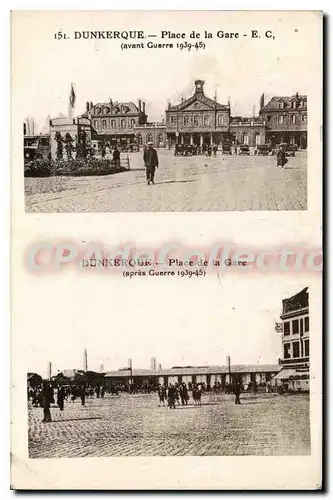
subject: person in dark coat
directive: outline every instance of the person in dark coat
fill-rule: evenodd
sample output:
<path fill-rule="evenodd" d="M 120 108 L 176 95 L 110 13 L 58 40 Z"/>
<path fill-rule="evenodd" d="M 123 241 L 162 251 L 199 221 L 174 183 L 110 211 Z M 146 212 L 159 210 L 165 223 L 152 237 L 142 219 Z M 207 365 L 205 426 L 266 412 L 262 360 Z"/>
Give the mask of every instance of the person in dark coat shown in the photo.
<path fill-rule="evenodd" d="M 43 411 L 44 417 L 42 421 L 42 422 L 46 423 L 52 421 L 50 410 L 51 403 L 53 402 L 53 390 L 49 383 L 46 381 L 44 381 L 43 386 L 42 393 L 43 407 Z"/>
<path fill-rule="evenodd" d="M 153 148 L 153 144 L 152 142 L 148 142 L 148 147 L 144 152 L 143 158 L 146 169 L 146 177 L 148 185 L 153 184 L 154 184 L 155 169 L 159 166 L 157 151 Z"/>
<path fill-rule="evenodd" d="M 235 398 L 235 404 L 241 404 L 240 401 L 240 395 L 242 391 L 241 383 L 238 380 L 235 384 L 234 390 Z"/>
<path fill-rule="evenodd" d="M 284 146 L 280 146 L 277 153 L 277 166 L 282 166 L 280 167 L 284 168 L 284 166 L 287 162 L 288 161 L 286 158 L 285 151 L 283 147 Z"/>
<path fill-rule="evenodd" d="M 66 390 L 62 387 L 60 387 L 58 388 L 57 399 L 57 403 L 60 409 L 60 411 L 63 411 L 64 409 L 65 391 Z"/>
<path fill-rule="evenodd" d="M 113 163 L 118 166 L 120 166 L 120 152 L 117 146 L 115 146 L 115 148 L 113 152 Z"/>

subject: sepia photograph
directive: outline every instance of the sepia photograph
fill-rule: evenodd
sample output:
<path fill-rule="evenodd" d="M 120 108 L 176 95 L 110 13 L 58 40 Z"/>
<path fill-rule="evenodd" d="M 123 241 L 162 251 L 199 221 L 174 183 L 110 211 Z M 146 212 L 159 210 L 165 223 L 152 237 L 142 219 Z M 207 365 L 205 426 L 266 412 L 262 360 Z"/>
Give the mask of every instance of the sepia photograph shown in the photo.
<path fill-rule="evenodd" d="M 130 35 L 138 39 L 140 32 L 76 31 L 64 41 L 62 32 L 56 33 L 52 44 L 57 48 L 66 46 L 67 50 L 62 56 L 61 71 L 41 89 L 35 86 L 39 77 L 44 74 L 44 60 L 50 56 L 40 46 L 36 50 L 40 57 L 33 65 L 34 70 L 25 76 L 28 81 L 22 128 L 25 186 L 25 207 L 27 213 L 95 212 L 301 211 L 307 208 L 308 91 L 311 87 L 308 76 L 308 65 L 310 37 L 306 39 L 305 26 L 296 23 L 293 29 L 287 28 L 288 43 L 274 30 L 244 30 L 240 33 L 217 30 L 212 39 L 205 39 L 210 33 L 199 33 L 201 41 L 186 42 L 183 36 L 190 37 L 194 34 L 159 30 L 153 35 L 143 35 L 148 42 L 129 40 Z M 125 38 L 120 58 L 117 35 Z M 78 49 L 85 47 L 84 57 L 78 57 Z"/>
<path fill-rule="evenodd" d="M 167 322 L 171 326 L 169 335 L 161 332 L 157 339 L 151 339 L 151 358 L 144 364 L 138 364 L 147 354 L 146 341 L 141 343 L 131 337 L 124 324 L 108 341 L 96 331 L 92 348 L 63 354 L 69 360 L 75 360 L 76 365 L 67 366 L 58 347 L 54 349 L 56 361 L 37 358 L 39 371 L 27 373 L 27 395 L 29 426 L 29 458 L 52 458 L 134 456 L 233 456 L 237 455 L 274 456 L 310 455 L 310 338 L 309 291 L 307 287 L 290 296 L 277 299 L 278 293 L 272 293 L 270 297 L 259 301 L 257 309 L 251 310 L 244 301 L 248 287 L 238 291 L 234 307 L 230 311 L 228 305 L 234 298 L 226 293 L 220 303 L 217 324 L 212 330 L 202 322 L 204 314 L 210 315 L 219 298 L 202 313 L 196 313 L 186 326 L 191 328 L 195 318 L 203 329 L 192 327 L 191 336 L 177 327 L 177 310 Z M 147 338 L 151 336 L 152 322 L 146 314 L 141 328 L 145 329 Z M 250 322 L 248 329 L 248 340 L 237 346 L 245 327 L 245 322 Z M 126 336 L 132 357 L 126 361 L 123 350 Z M 265 292 L 270 285 L 254 283 L 254 289 Z M 116 368 L 116 358 L 124 360 L 123 366 Z M 232 292 L 240 284 L 235 280 L 230 286 Z M 228 335 L 223 334 L 223 325 L 228 322 Z M 119 334 L 123 337 L 122 342 L 113 344 Z M 110 325 L 118 321 L 115 312 Z M 173 360 L 183 362 L 172 367 Z M 194 364 L 194 360 L 202 360 L 202 365 Z M 261 313 L 261 307 L 272 306 Z M 160 356 L 153 356 L 155 347 Z M 99 346 L 101 341 L 104 345 L 103 351 Z"/>

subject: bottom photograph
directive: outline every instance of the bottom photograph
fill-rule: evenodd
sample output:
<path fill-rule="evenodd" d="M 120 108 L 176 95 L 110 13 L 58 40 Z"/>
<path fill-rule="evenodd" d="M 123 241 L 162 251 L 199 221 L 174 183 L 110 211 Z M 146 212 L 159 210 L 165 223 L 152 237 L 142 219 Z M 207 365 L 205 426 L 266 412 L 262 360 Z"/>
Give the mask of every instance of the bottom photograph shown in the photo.
<path fill-rule="evenodd" d="M 29 372 L 27 376 L 28 442 L 30 458 L 138 456 L 235 456 L 247 455 L 268 456 L 311 455 L 309 406 L 310 402 L 309 289 L 305 287 L 279 297 L 277 292 L 258 306 L 252 318 L 249 306 L 245 306 L 244 296 L 239 293 L 239 308 L 245 307 L 247 318 L 241 312 L 234 323 L 235 333 L 232 342 L 227 342 L 226 332 L 221 329 L 222 350 L 212 356 L 212 364 L 207 359 L 207 353 L 216 351 L 219 340 L 215 333 L 214 342 L 209 339 L 209 316 L 207 330 L 196 338 L 194 363 L 181 352 L 186 343 L 179 332 L 179 343 L 173 333 L 169 343 L 167 337 L 159 344 L 168 346 L 167 356 L 153 352 L 147 357 L 147 366 L 141 366 L 140 342 L 136 344 L 123 366 L 115 366 L 117 355 L 108 367 L 104 343 L 98 360 L 98 340 L 94 343 L 93 355 L 90 348 L 81 345 L 75 355 L 79 366 L 59 366 L 51 359 L 40 360 L 45 372 Z M 227 321 L 229 339 L 232 335 L 233 323 L 231 306 Z M 204 364 L 197 363 L 202 350 Z M 113 353 L 118 350 L 116 341 L 112 346 Z M 243 338 L 236 333 L 244 327 Z M 185 359 L 184 365 L 178 364 L 179 359 Z M 172 365 L 173 354 L 178 363 Z M 216 359 L 222 357 L 221 363 L 216 365 Z M 142 348 L 147 353 L 147 342 Z"/>

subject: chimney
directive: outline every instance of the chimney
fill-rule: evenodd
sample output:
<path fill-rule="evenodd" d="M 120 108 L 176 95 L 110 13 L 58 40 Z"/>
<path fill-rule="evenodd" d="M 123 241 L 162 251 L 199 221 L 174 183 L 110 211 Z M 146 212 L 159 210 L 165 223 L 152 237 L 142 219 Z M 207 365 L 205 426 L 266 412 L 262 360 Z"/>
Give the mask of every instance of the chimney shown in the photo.
<path fill-rule="evenodd" d="M 94 108 L 93 107 L 93 102 L 90 102 L 90 109 Z"/>
<path fill-rule="evenodd" d="M 141 104 L 142 102 L 140 98 L 138 101 L 139 112 L 140 111 L 141 113 L 142 109 Z"/>
<path fill-rule="evenodd" d="M 86 372 L 88 369 L 87 351 L 87 350 L 88 349 L 84 349 L 83 358 L 83 370 Z"/>
<path fill-rule="evenodd" d="M 156 358 L 154 357 L 152 357 L 150 361 L 150 369 L 152 370 L 156 370 Z"/>
<path fill-rule="evenodd" d="M 51 362 L 48 362 L 47 371 L 47 379 L 50 380 L 51 380 L 52 372 L 52 366 Z"/>
<path fill-rule="evenodd" d="M 86 112 L 89 112 L 90 107 L 90 103 L 88 102 L 86 102 Z"/>
<path fill-rule="evenodd" d="M 142 110 L 145 115 L 145 103 L 143 100 L 142 105 Z"/>

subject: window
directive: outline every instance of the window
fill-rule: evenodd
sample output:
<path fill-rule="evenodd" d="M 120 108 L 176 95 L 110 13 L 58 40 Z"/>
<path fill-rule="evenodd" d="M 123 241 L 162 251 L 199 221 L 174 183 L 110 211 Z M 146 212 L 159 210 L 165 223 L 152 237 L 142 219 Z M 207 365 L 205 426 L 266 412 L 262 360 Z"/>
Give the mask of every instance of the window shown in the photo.
<path fill-rule="evenodd" d="M 291 355 L 290 357 L 290 343 L 285 343 L 284 346 L 284 359 L 290 359 Z"/>
<path fill-rule="evenodd" d="M 102 127 L 103 129 L 107 128 L 107 121 L 106 120 L 102 120 Z"/>
<path fill-rule="evenodd" d="M 292 108 L 295 109 L 296 109 L 296 101 L 293 101 L 292 104 Z"/>
<path fill-rule="evenodd" d="M 114 128 L 115 128 L 116 124 L 115 125 L 115 120 L 111 120 L 111 127 Z"/>
<path fill-rule="evenodd" d="M 93 123 L 94 128 L 97 129 L 98 127 L 98 120 L 94 120 Z"/>
<path fill-rule="evenodd" d="M 309 357 L 309 339 L 306 339 L 304 342 L 304 355 L 305 357 Z"/>
<path fill-rule="evenodd" d="M 260 133 L 256 132 L 254 135 L 255 140 L 255 144 L 256 146 L 260 145 Z"/>
<path fill-rule="evenodd" d="M 290 322 L 288 321 L 286 322 L 284 322 L 284 334 L 285 336 L 290 335 Z"/>
<path fill-rule="evenodd" d="M 125 128 L 126 123 L 125 119 L 122 119 L 121 122 L 121 128 Z"/>
<path fill-rule="evenodd" d="M 300 320 L 300 333 L 303 334 L 304 332 L 304 321 L 302 317 Z"/>
<path fill-rule="evenodd" d="M 163 134 L 159 134 L 158 139 L 159 144 L 162 144 L 164 142 L 163 138 Z"/>
<path fill-rule="evenodd" d="M 135 119 L 131 119 L 131 127 L 134 127 L 135 125 Z"/>
<path fill-rule="evenodd" d="M 281 102 L 279 102 L 279 108 L 282 109 L 284 108 L 284 104 L 281 100 Z"/>
<path fill-rule="evenodd" d="M 171 116 L 171 123 L 170 121 L 171 125 L 172 126 L 176 126 L 176 117 L 175 116 Z"/>
<path fill-rule="evenodd" d="M 204 125 L 208 125 L 209 123 L 209 115 L 204 115 L 203 119 L 203 123 Z"/>
<path fill-rule="evenodd" d="M 243 136 L 243 143 L 244 145 L 248 145 L 249 143 L 249 137 L 247 133 L 244 133 Z"/>
<path fill-rule="evenodd" d="M 280 124 L 284 124 L 284 117 L 283 115 L 279 115 L 278 118 L 278 123 Z"/>
<path fill-rule="evenodd" d="M 183 121 L 184 126 L 186 127 L 191 125 L 191 121 L 190 117 L 188 117 L 184 116 Z"/>
<path fill-rule="evenodd" d="M 269 122 L 271 121 L 271 115 L 267 115 L 267 119 L 266 117 L 268 123 Z"/>
<path fill-rule="evenodd" d="M 199 124 L 199 120 L 198 116 L 194 116 L 193 119 L 194 126 L 198 126 Z"/>
<path fill-rule="evenodd" d="M 223 115 L 219 115 L 218 118 L 218 125 L 223 125 L 224 123 L 224 117 Z"/>
<path fill-rule="evenodd" d="M 292 350 L 293 358 L 297 358 L 300 357 L 300 346 L 298 341 L 292 343 Z"/>
<path fill-rule="evenodd" d="M 153 135 L 151 134 L 147 134 L 147 142 L 153 142 Z"/>
<path fill-rule="evenodd" d="M 304 328 L 305 332 L 309 332 L 309 318 L 308 316 L 304 318 Z"/>
<path fill-rule="evenodd" d="M 294 334 L 298 334 L 299 332 L 299 323 L 298 318 L 297 320 L 293 320 L 292 323 L 292 333 Z"/>
<path fill-rule="evenodd" d="M 108 107 L 103 107 L 103 113 L 104 115 L 108 114 L 110 110 L 109 109 Z"/>
<path fill-rule="evenodd" d="M 143 142 L 143 139 L 141 134 L 138 134 L 137 139 L 138 145 L 141 146 L 142 146 Z"/>
<path fill-rule="evenodd" d="M 295 124 L 296 124 L 296 116 L 297 115 L 293 114 L 291 115 L 290 116 L 290 123 Z"/>
<path fill-rule="evenodd" d="M 307 115 L 306 114 L 302 114 L 302 123 L 307 123 Z"/>

